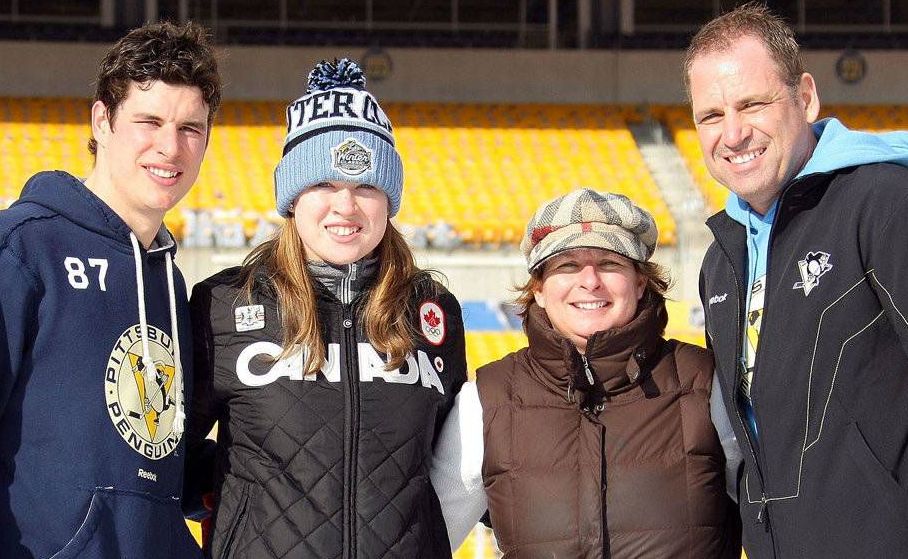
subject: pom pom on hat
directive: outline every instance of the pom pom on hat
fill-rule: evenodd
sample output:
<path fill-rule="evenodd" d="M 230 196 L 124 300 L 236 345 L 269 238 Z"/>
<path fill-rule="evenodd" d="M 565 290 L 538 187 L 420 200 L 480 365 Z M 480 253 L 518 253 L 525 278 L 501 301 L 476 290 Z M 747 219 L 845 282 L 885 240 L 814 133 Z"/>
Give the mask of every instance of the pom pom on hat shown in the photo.
<path fill-rule="evenodd" d="M 287 217 L 299 195 L 309 187 L 323 182 L 340 181 L 371 185 L 385 192 L 389 201 L 389 216 L 393 217 L 399 210 L 402 194 L 403 172 L 401 158 L 396 148 L 391 123 L 377 101 L 365 88 L 365 78 L 361 69 L 353 60 L 345 59 L 318 62 L 308 76 L 306 93 L 287 107 L 287 129 L 282 158 L 275 170 L 275 190 L 277 210 L 280 215 Z"/>
<path fill-rule="evenodd" d="M 365 89 L 365 78 L 362 71 L 356 63 L 346 58 L 330 62 L 322 61 L 315 66 L 308 76 L 308 85 L 306 94 L 338 88 L 353 88 L 361 91 Z"/>

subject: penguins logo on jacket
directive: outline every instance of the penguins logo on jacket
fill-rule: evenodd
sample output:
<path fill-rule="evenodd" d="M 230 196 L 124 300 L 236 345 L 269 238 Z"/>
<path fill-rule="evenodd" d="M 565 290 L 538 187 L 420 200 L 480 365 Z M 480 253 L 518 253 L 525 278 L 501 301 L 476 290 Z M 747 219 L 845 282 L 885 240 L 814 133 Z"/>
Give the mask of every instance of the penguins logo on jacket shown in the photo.
<path fill-rule="evenodd" d="M 167 334 L 148 324 L 148 340 L 149 350 L 153 363 L 145 363 L 143 352 L 140 325 L 134 325 L 124 331 L 115 344 L 110 355 L 105 375 L 105 394 L 109 416 L 117 432 L 136 452 L 150 459 L 158 460 L 170 455 L 180 442 L 181 434 L 174 431 L 176 391 L 180 389 L 181 384 L 174 361 L 172 339 Z"/>
<path fill-rule="evenodd" d="M 798 261 L 798 268 L 802 281 L 796 282 L 793 286 L 794 290 L 803 289 L 805 296 L 808 296 L 813 289 L 819 285 L 819 278 L 834 267 L 829 263 L 830 258 L 830 254 L 820 251 L 815 252 L 808 252 L 804 259 Z"/>

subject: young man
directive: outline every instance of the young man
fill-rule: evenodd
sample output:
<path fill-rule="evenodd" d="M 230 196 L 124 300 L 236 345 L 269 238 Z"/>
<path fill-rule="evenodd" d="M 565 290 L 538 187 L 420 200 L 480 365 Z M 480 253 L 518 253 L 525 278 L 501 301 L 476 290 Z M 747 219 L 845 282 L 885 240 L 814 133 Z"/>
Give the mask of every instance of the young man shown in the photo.
<path fill-rule="evenodd" d="M 908 238 L 908 133 L 874 135 L 849 131 L 835 118 L 818 122 L 819 102 L 814 78 L 804 70 L 792 30 L 763 6 L 749 3 L 706 24 L 693 39 L 685 58 L 683 72 L 704 157 L 711 174 L 731 191 L 727 207 L 707 222 L 716 237 L 703 262 L 700 280 L 708 340 L 713 349 L 725 403 L 745 455 L 738 492 L 743 522 L 745 550 L 751 559 L 774 557 L 896 557 L 908 549 L 908 322 L 907 252 L 902 248 Z"/>
<path fill-rule="evenodd" d="M 0 554 L 6 559 L 23 557 L 166 558 L 199 556 L 200 552 L 184 524 L 179 504 L 183 473 L 183 429 L 190 376 L 190 331 L 184 281 L 172 263 L 175 241 L 162 223 L 163 215 L 184 196 L 197 178 L 221 95 L 216 59 L 203 30 L 193 25 L 150 24 L 133 31 L 116 43 L 101 62 L 91 116 L 94 168 L 84 182 L 64 172 L 42 172 L 28 181 L 18 201 L 0 215 L 0 472 Z"/>

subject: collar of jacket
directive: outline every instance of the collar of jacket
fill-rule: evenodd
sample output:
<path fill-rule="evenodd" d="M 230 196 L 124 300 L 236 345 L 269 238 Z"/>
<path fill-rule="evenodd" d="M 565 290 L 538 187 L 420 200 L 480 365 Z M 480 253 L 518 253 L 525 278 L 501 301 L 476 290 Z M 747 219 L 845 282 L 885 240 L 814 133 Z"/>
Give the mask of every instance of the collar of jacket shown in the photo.
<path fill-rule="evenodd" d="M 631 322 L 625 326 L 595 333 L 588 339 L 585 357 L 591 372 L 596 380 L 606 399 L 623 393 L 634 387 L 641 379 L 641 373 L 657 361 L 663 341 L 661 334 L 668 319 L 664 304 L 649 304 L 645 305 Z M 530 307 L 526 322 L 529 356 L 538 365 L 533 368 L 538 380 L 550 390 L 564 394 L 569 400 L 571 391 L 584 388 L 582 382 L 575 382 L 578 376 L 585 377 L 582 357 L 573 344 L 553 328 L 544 310 L 533 302 Z"/>
<path fill-rule="evenodd" d="M 840 169 L 832 172 L 816 173 L 797 177 L 782 189 L 774 223 L 775 228 L 784 227 L 791 218 L 799 212 L 811 209 L 817 205 L 823 197 L 829 184 L 830 179 L 834 174 L 849 171 Z M 726 230 L 739 228 L 743 230 L 744 226 L 729 216 L 723 208 L 706 221 L 707 226 L 713 231 L 714 235 L 721 235 Z"/>

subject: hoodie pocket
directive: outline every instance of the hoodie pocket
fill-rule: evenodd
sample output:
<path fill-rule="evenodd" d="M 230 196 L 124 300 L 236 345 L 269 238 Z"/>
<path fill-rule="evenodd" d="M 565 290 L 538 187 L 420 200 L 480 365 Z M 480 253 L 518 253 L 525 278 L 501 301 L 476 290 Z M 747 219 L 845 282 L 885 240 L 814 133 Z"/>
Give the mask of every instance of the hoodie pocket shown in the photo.
<path fill-rule="evenodd" d="M 126 557 L 141 557 L 145 559 L 185 558 L 192 559 L 202 558 L 201 551 L 193 539 L 182 517 L 179 501 L 157 497 L 141 493 L 105 488 L 96 488 L 93 494 L 86 515 L 77 531 L 66 545 L 51 557 L 51 559 L 68 559 L 80 557 L 90 557 L 100 559 L 120 559 Z"/>

